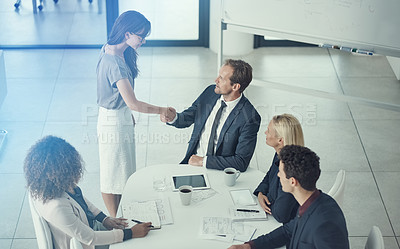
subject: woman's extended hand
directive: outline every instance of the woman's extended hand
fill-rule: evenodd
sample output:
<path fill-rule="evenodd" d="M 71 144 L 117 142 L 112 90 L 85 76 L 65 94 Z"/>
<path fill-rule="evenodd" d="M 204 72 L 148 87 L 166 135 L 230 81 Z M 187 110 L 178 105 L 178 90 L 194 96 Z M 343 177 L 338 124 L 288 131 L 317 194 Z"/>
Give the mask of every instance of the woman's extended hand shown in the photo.
<path fill-rule="evenodd" d="M 147 222 L 145 223 L 137 224 L 131 228 L 132 232 L 132 238 L 138 238 L 145 237 L 148 233 L 150 231 L 150 227 L 152 223 L 151 222 Z"/>
<path fill-rule="evenodd" d="M 170 122 L 175 118 L 176 114 L 176 110 L 172 107 L 168 107 L 166 108 L 162 108 L 160 115 L 160 120 L 165 123 L 168 122 Z"/>
<path fill-rule="evenodd" d="M 103 225 L 106 229 L 110 230 L 115 229 L 123 229 L 127 227 L 128 225 L 129 224 L 125 221 L 128 219 L 120 218 L 106 217 L 103 222 Z"/>
<path fill-rule="evenodd" d="M 266 196 L 261 192 L 259 192 L 258 195 L 258 200 L 260 204 L 263 209 L 263 210 L 269 214 L 271 214 L 271 210 L 269 206 L 270 204 L 271 206 L 271 204 L 267 196 Z"/>

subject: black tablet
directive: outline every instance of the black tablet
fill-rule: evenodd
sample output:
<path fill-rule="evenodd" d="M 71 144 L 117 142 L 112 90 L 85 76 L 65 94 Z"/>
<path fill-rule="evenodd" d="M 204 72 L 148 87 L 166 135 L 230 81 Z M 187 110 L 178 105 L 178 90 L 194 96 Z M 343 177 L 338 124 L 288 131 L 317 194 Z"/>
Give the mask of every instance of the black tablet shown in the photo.
<path fill-rule="evenodd" d="M 192 174 L 178 175 L 174 175 L 172 176 L 173 190 L 177 192 L 179 187 L 185 185 L 189 185 L 193 187 L 193 190 L 206 189 L 210 188 L 209 182 L 206 174 L 202 173 L 198 174 Z"/>

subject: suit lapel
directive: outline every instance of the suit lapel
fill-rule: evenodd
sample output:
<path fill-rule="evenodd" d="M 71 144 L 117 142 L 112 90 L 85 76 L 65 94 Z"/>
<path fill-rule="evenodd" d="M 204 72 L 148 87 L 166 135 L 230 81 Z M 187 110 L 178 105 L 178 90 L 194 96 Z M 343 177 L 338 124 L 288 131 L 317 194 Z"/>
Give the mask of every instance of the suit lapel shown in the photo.
<path fill-rule="evenodd" d="M 295 228 L 292 233 L 293 239 L 292 239 L 290 248 L 298 248 L 299 243 L 302 236 L 302 233 L 308 221 L 308 220 L 318 206 L 319 204 L 319 199 L 321 198 L 317 198 L 314 202 L 303 215 L 302 217 L 298 218 L 296 224 L 295 223 Z"/>
<path fill-rule="evenodd" d="M 240 113 L 244 105 L 247 100 L 247 98 L 243 95 L 241 99 L 234 109 L 232 111 L 226 120 L 222 128 L 217 144 L 216 151 L 217 151 L 220 146 L 227 131 L 232 124 L 233 122 Z"/>
<path fill-rule="evenodd" d="M 68 199 L 68 200 L 72 207 L 74 214 L 81 219 L 81 221 L 85 223 L 87 225 L 89 225 L 86 214 L 82 207 L 80 206 L 78 202 L 77 202 L 65 192 L 64 191 L 63 197 L 64 195 L 64 198 Z"/>
<path fill-rule="evenodd" d="M 296 222 L 294 231 L 293 232 L 293 239 L 291 243 L 291 247 L 289 248 L 298 248 L 299 243 L 302 233 L 307 222 L 310 216 L 310 213 L 306 213 L 308 214 L 304 214 L 302 217 L 298 218 L 297 222 Z"/>

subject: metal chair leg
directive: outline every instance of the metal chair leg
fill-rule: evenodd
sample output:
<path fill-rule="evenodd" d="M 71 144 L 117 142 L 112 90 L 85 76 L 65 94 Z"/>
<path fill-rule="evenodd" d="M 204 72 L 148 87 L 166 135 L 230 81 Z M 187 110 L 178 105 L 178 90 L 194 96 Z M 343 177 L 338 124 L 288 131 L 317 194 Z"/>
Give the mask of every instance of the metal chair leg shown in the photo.
<path fill-rule="evenodd" d="M 22 0 L 17 0 L 14 5 L 15 8 L 18 9 L 20 5 L 21 1 Z"/>
<path fill-rule="evenodd" d="M 38 8 L 40 12 L 43 8 L 43 0 L 40 0 L 39 3 L 39 5 Z"/>

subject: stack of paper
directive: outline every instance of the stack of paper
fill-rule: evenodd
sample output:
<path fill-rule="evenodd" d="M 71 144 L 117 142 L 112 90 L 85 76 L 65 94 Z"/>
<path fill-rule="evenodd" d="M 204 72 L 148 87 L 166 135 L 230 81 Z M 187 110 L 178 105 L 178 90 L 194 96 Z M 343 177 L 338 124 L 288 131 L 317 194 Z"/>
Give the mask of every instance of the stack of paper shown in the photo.
<path fill-rule="evenodd" d="M 224 241 L 228 242 L 232 242 L 233 240 L 237 240 L 245 242 L 251 240 L 256 230 L 253 226 L 246 225 L 241 222 L 234 222 L 231 218 L 215 217 L 204 217 L 202 221 L 201 234 L 201 238 L 206 239 L 212 239 Z"/>
<path fill-rule="evenodd" d="M 229 213 L 231 218 L 236 221 L 243 220 L 243 221 L 250 220 L 248 221 L 261 220 L 266 220 L 269 218 L 268 217 L 264 210 L 258 205 L 254 206 L 238 206 L 230 207 L 229 209 Z"/>

